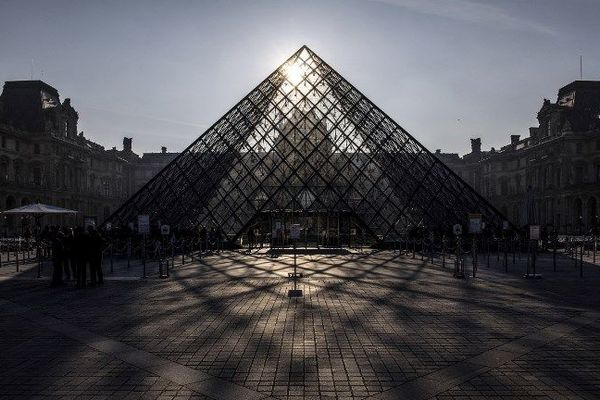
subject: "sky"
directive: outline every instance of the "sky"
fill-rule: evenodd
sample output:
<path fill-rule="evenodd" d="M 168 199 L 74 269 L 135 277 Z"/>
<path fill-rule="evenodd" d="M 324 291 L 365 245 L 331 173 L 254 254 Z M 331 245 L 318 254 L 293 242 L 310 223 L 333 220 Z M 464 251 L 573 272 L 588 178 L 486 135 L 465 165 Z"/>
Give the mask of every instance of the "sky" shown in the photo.
<path fill-rule="evenodd" d="M 508 144 L 510 134 L 527 135 L 529 126 L 537 126 L 536 115 L 545 97 L 556 101 L 557 89 L 580 77 L 579 56 L 583 56 L 583 79 L 600 80 L 599 24 L 600 0 L 505 0 L 501 1 L 443 0 L 196 1 L 186 0 L 152 1 L 62 1 L 0 0 L 0 80 L 40 79 L 58 89 L 62 100 L 68 96 L 79 113 L 79 128 L 89 138 L 108 148 L 121 148 L 123 136 L 133 137 L 133 148 L 137 153 L 159 151 L 164 144 L 170 152 L 184 149 L 304 43 L 430 150 L 464 153 L 470 150 L 469 138 L 481 137 L 484 149 Z"/>

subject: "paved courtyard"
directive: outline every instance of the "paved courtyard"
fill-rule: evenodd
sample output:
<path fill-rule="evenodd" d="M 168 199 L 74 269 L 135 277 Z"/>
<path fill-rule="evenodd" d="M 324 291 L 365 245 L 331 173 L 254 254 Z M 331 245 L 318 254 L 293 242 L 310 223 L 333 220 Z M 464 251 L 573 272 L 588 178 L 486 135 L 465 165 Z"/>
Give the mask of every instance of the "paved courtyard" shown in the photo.
<path fill-rule="evenodd" d="M 290 254 L 272 258 L 263 253 L 225 252 L 171 268 L 169 279 L 158 279 L 155 265 L 148 266 L 148 279 L 139 279 L 139 265 L 127 269 L 120 262 L 104 286 L 79 290 L 72 286 L 50 289 L 48 279 L 38 279 L 35 266 L 23 267 L 18 273 L 5 264 L 0 271 L 0 398 L 15 399 L 45 398 L 242 399 L 275 398 L 472 399 L 495 398 L 600 399 L 600 267 L 585 263 L 583 279 L 571 260 L 561 258 L 557 272 L 552 272 L 551 259 L 543 256 L 540 263 L 541 280 L 523 280 L 524 260 L 509 260 L 509 273 L 493 254 L 489 268 L 484 259 L 475 279 L 454 280 L 449 263 L 443 268 L 438 258 L 434 263 L 389 251 L 326 255 L 298 255 L 299 270 L 305 274 L 298 284 L 305 296 L 289 299 L 286 292 L 294 286 L 286 275 L 293 270 Z"/>

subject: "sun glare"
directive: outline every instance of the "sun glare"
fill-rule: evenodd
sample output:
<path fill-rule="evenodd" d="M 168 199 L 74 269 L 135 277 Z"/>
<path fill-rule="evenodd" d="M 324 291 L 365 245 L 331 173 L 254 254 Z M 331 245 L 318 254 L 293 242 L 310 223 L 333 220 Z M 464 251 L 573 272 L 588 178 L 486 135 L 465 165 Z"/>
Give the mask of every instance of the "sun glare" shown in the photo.
<path fill-rule="evenodd" d="M 297 86 L 303 79 L 305 72 L 298 63 L 294 63 L 287 68 L 286 75 L 288 80 L 293 86 Z"/>

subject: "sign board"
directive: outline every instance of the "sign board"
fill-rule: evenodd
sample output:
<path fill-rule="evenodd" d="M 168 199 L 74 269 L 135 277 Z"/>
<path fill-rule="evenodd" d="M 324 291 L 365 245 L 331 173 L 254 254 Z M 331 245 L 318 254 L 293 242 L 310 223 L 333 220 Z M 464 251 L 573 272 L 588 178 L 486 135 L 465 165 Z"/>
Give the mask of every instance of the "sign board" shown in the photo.
<path fill-rule="evenodd" d="M 540 240 L 540 226 L 538 225 L 530 225 L 530 227 L 529 236 L 531 240 Z"/>
<path fill-rule="evenodd" d="M 169 235 L 170 231 L 170 226 L 168 225 L 161 225 L 161 234 L 165 236 Z"/>
<path fill-rule="evenodd" d="M 459 224 L 455 224 L 453 227 L 453 231 L 454 235 L 458 235 L 457 236 L 462 234 L 462 226 Z"/>
<path fill-rule="evenodd" d="M 351 228 L 350 233 L 352 236 L 356 236 L 357 232 L 356 228 Z"/>
<path fill-rule="evenodd" d="M 149 234 L 150 232 L 150 224 L 149 215 L 138 215 L 138 232 L 142 234 Z"/>
<path fill-rule="evenodd" d="M 482 215 L 480 214 L 470 214 L 468 215 L 469 219 L 469 233 L 473 234 L 477 234 L 481 233 L 482 229 Z"/>
<path fill-rule="evenodd" d="M 502 229 L 504 230 L 508 230 L 509 228 L 509 222 L 507 221 L 503 221 Z"/>
<path fill-rule="evenodd" d="M 112 224 L 109 222 L 105 224 L 105 228 L 108 232 L 109 231 L 112 229 Z"/>
<path fill-rule="evenodd" d="M 290 235 L 292 239 L 299 239 L 300 237 L 301 228 L 300 224 L 292 224 L 290 230 Z"/>

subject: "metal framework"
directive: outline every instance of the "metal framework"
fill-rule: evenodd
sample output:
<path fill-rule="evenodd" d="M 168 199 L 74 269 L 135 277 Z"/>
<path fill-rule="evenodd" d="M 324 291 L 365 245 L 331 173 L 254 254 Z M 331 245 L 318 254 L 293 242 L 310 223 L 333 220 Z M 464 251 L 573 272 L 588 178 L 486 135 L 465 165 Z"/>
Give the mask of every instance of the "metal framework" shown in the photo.
<path fill-rule="evenodd" d="M 351 216 L 367 233 L 380 240 L 393 241 L 413 226 L 445 230 L 457 223 L 466 224 L 468 213 L 481 213 L 488 227 L 500 228 L 504 217 L 474 190 L 311 50 L 304 45 L 128 200 L 107 221 L 117 226 L 137 221 L 137 214 L 148 214 L 153 221 L 182 228 L 217 227 L 232 241 L 250 227 L 257 216 L 276 213 L 338 213 Z"/>

